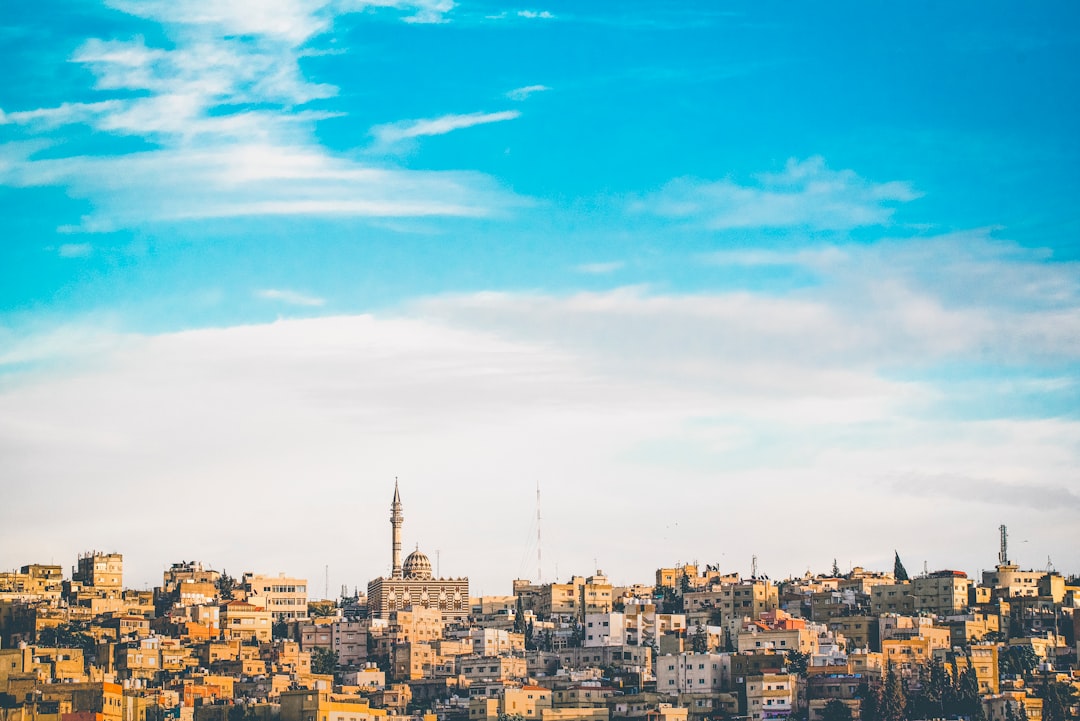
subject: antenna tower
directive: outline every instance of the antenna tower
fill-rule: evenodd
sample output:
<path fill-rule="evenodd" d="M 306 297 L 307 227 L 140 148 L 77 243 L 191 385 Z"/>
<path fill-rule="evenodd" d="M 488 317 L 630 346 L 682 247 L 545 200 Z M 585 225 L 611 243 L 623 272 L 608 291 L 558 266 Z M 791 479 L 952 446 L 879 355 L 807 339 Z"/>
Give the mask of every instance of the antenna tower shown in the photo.
<path fill-rule="evenodd" d="M 757 565 L 757 556 L 753 554 L 752 559 L 751 578 L 756 579 L 758 574 Z"/>
<path fill-rule="evenodd" d="M 999 565 L 1009 565 L 1007 550 L 1007 530 L 1006 525 L 1002 524 L 999 528 L 1000 534 L 1000 547 L 998 559 L 999 561 Z"/>
<path fill-rule="evenodd" d="M 536 508 L 537 530 L 537 585 L 542 584 L 542 556 L 541 533 L 541 517 L 540 494 L 540 484 L 537 480 L 536 493 Z"/>
<path fill-rule="evenodd" d="M 324 599 L 329 600 L 329 568 L 327 564 L 324 571 L 325 575 L 324 582 Z"/>

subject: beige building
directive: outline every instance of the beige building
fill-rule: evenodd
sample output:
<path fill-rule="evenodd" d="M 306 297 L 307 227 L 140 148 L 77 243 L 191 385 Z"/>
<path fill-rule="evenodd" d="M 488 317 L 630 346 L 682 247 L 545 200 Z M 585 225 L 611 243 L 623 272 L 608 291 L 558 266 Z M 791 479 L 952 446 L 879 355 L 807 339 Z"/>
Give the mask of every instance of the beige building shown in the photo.
<path fill-rule="evenodd" d="M 367 698 L 350 694 L 339 694 L 310 690 L 283 691 L 280 696 L 280 721 L 379 721 L 387 716 L 386 708 L 372 708 Z"/>
<path fill-rule="evenodd" d="M 468 617 L 470 609 L 468 578 L 437 578 L 433 575 L 431 560 L 417 549 L 401 562 L 401 530 L 404 518 L 398 485 L 396 480 L 391 508 L 392 544 L 392 572 L 389 578 L 380 577 L 369 582 L 367 597 L 369 612 L 374 618 L 388 618 L 392 611 L 418 608 L 437 609 L 448 620 L 462 621 Z"/>
<path fill-rule="evenodd" d="M 969 590 L 973 583 L 962 571 L 945 570 L 914 578 L 911 582 L 912 593 L 916 597 L 917 609 L 940 614 L 948 614 L 960 612 L 968 607 Z"/>
<path fill-rule="evenodd" d="M 789 717 L 797 708 L 797 676 L 789 674 L 762 674 L 746 678 L 746 716 L 753 721 L 765 721 Z"/>
<path fill-rule="evenodd" d="M 269 641 L 272 637 L 272 620 L 271 613 L 263 608 L 254 605 L 245 601 L 235 600 L 220 605 L 220 624 L 222 637 L 226 640 L 246 640 Z"/>
<path fill-rule="evenodd" d="M 1047 573 L 1044 571 L 1022 570 L 1016 565 L 1006 563 L 996 566 L 993 571 L 984 571 L 982 575 L 982 586 L 992 588 L 995 596 L 999 598 L 1009 598 L 1015 596 L 1026 596 L 1037 597 L 1039 593 L 1039 581 Z"/>
<path fill-rule="evenodd" d="M 94 551 L 78 555 L 77 566 L 73 569 L 72 581 L 106 592 L 114 592 L 118 594 L 122 590 L 123 562 L 122 554 L 116 553 L 107 554 Z"/>
<path fill-rule="evenodd" d="M 243 574 L 241 586 L 250 604 L 262 607 L 269 611 L 274 622 L 294 620 L 307 618 L 307 579 L 287 577 L 282 572 L 277 577 L 250 573 Z"/>
<path fill-rule="evenodd" d="M 469 709 L 469 721 L 492 721 L 509 716 L 520 716 L 526 719 L 541 718 L 544 711 L 552 709 L 552 690 L 540 686 L 526 685 L 519 688 L 504 688 L 498 697 L 490 698 L 470 698 Z"/>
<path fill-rule="evenodd" d="M 728 628 L 733 621 L 738 621 L 746 617 L 756 619 L 762 614 L 779 608 L 779 600 L 778 589 L 770 580 L 747 580 L 739 583 L 714 585 L 710 590 L 688 592 L 684 594 L 684 608 L 690 622 L 718 625 Z"/>
<path fill-rule="evenodd" d="M 687 693 L 714 693 L 729 689 L 731 682 L 731 654 L 710 654 L 684 653 L 677 655 L 668 655 L 657 658 L 655 671 L 657 692 L 671 696 Z"/>

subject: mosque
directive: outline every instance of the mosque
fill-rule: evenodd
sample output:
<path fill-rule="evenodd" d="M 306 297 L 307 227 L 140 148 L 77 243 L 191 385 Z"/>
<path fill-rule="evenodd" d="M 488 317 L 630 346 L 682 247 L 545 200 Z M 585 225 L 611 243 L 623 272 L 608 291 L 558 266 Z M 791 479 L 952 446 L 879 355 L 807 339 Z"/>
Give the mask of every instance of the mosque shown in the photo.
<path fill-rule="evenodd" d="M 394 497 L 391 505 L 392 547 L 392 569 L 390 578 L 379 577 L 369 582 L 367 596 L 370 615 L 376 618 L 387 618 L 392 611 L 413 608 L 437 608 L 442 611 L 444 620 L 463 620 L 470 614 L 468 578 L 434 578 L 430 559 L 417 548 L 401 562 L 401 529 L 404 518 L 397 480 L 395 478 Z"/>

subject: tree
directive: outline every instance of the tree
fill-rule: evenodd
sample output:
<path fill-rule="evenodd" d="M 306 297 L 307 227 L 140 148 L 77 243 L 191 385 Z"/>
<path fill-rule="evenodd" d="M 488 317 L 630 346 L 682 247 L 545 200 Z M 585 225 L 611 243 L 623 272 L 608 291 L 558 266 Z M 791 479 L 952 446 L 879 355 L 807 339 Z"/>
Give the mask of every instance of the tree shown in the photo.
<path fill-rule="evenodd" d="M 327 648 L 317 646 L 312 649 L 311 656 L 311 668 L 313 674 L 330 675 L 335 674 L 339 661 L 337 653 Z"/>
<path fill-rule="evenodd" d="M 952 681 L 942 662 L 936 658 L 932 657 L 922 670 L 922 689 L 920 694 L 913 704 L 915 710 L 920 718 L 944 718 L 946 706 L 950 701 L 952 694 Z"/>
<path fill-rule="evenodd" d="M 1038 659 L 1031 646 L 1023 645 L 1013 645 L 1001 649 L 999 656 L 999 672 L 1003 675 L 1010 675 L 1027 676 L 1038 666 Z"/>
<path fill-rule="evenodd" d="M 861 699 L 860 712 L 861 721 L 882 721 L 881 711 L 882 699 L 881 686 L 877 683 L 871 683 L 864 681 L 859 688 L 859 698 Z"/>
<path fill-rule="evenodd" d="M 691 638 L 691 650 L 695 653 L 703 654 L 708 652 L 708 636 L 705 628 L 699 622 Z"/>
<path fill-rule="evenodd" d="M 822 721 L 852 721 L 853 717 L 851 710 L 848 706 L 838 699 L 831 699 L 822 710 Z"/>
<path fill-rule="evenodd" d="M 840 567 L 839 569 L 838 563 L 836 558 L 834 558 L 831 573 L 832 577 L 836 578 L 841 576 Z"/>
<path fill-rule="evenodd" d="M 337 609 L 336 602 L 331 600 L 322 600 L 318 601 L 312 601 L 308 602 L 308 613 L 309 617 L 331 617 L 337 614 Z"/>
<path fill-rule="evenodd" d="M 237 586 L 236 580 L 225 571 L 223 570 L 216 583 L 219 596 L 222 601 L 227 601 L 232 599 L 233 593 Z"/>
<path fill-rule="evenodd" d="M 530 619 L 526 626 L 524 634 L 524 642 L 526 650 L 536 650 L 535 632 L 533 620 Z"/>
<path fill-rule="evenodd" d="M 960 709 L 959 713 L 974 721 L 985 721 L 985 713 L 983 709 L 976 672 L 973 667 L 969 664 L 960 675 L 958 687 L 958 701 Z"/>
<path fill-rule="evenodd" d="M 789 673 L 793 673 L 802 676 L 806 674 L 809 664 L 810 656 L 795 649 L 787 652 L 785 661 Z"/>
<path fill-rule="evenodd" d="M 37 643 L 42 646 L 56 648 L 75 648 L 82 649 L 85 655 L 91 655 L 97 648 L 97 640 L 87 632 L 87 624 L 77 621 L 73 621 L 69 623 L 43 629 L 37 635 Z"/>
<path fill-rule="evenodd" d="M 880 717 L 881 721 L 906 721 L 907 699 L 903 683 L 892 664 L 887 669 L 881 698 Z"/>
<path fill-rule="evenodd" d="M 1070 710 L 1077 702 L 1075 688 L 1067 682 L 1056 682 L 1046 681 L 1039 691 L 1038 696 L 1043 699 L 1043 721 L 1065 721 L 1073 717 Z"/>
<path fill-rule="evenodd" d="M 909 577 L 907 572 L 899 557 L 898 552 L 894 550 L 894 578 L 897 582 L 908 581 Z"/>
<path fill-rule="evenodd" d="M 515 611 L 513 630 L 517 633 L 524 633 L 526 627 L 523 601 L 523 597 L 519 595 L 516 602 L 516 613 Z"/>

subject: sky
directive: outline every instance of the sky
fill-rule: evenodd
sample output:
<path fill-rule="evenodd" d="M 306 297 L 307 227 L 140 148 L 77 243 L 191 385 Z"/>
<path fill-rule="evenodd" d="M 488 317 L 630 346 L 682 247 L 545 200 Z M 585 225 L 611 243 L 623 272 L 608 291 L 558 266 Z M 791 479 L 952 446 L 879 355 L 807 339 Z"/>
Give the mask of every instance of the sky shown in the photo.
<path fill-rule="evenodd" d="M 404 550 L 423 549 L 443 576 L 469 576 L 473 594 L 510 594 L 512 578 L 551 580 L 603 570 L 615 584 L 651 581 L 655 568 L 696 561 L 749 575 L 752 563 L 773 579 L 855 565 L 889 571 L 896 551 L 911 573 L 952 567 L 975 575 L 997 563 L 999 524 L 1008 525 L 1010 559 L 1025 567 L 1080 573 L 1080 46 L 1075 3 L 778 4 L 766 2 L 478 2 L 450 0 L 43 0 L 4 7 L 0 40 L 0 569 L 38 562 L 72 566 L 82 551 L 123 552 L 127 585 L 152 588 L 168 564 L 191 559 L 230 573 L 282 573 L 309 578 L 312 597 L 336 596 L 390 570 L 389 506 L 396 477 L 404 500 Z"/>

